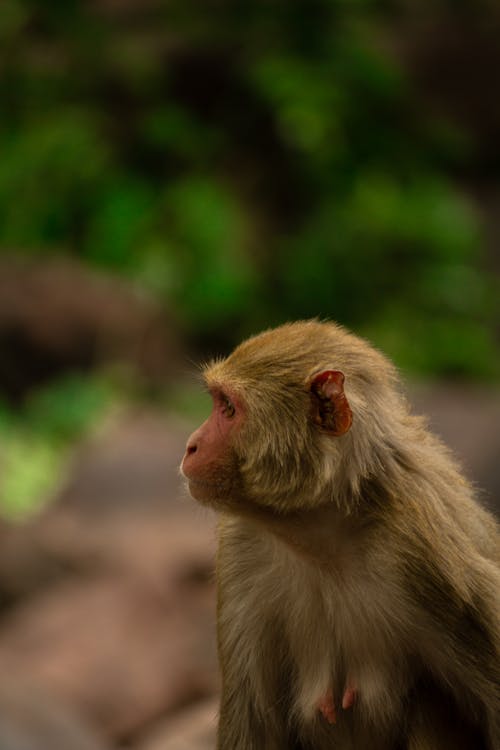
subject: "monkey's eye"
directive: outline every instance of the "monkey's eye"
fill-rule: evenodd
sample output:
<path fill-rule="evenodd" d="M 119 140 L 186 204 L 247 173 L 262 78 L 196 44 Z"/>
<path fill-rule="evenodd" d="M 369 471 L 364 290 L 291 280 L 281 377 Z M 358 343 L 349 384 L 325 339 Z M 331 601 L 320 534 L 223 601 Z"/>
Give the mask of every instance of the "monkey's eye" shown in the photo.
<path fill-rule="evenodd" d="M 222 412 L 224 416 L 228 418 L 232 418 L 235 414 L 235 407 L 227 396 L 223 395 L 222 398 Z"/>

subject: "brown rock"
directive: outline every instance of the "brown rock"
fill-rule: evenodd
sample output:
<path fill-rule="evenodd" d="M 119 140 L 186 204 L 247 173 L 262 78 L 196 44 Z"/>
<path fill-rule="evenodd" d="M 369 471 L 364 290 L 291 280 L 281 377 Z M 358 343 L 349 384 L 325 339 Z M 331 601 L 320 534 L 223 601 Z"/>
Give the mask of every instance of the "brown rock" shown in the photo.
<path fill-rule="evenodd" d="M 14 400 L 22 397 L 32 386 L 64 371 L 90 367 L 103 362 L 128 362 L 149 379 L 163 379 L 177 360 L 178 345 L 173 326 L 158 305 L 144 293 L 139 294 L 132 284 L 90 269 L 74 260 L 45 256 L 37 261 L 12 257 L 0 261 L 0 385 Z"/>
<path fill-rule="evenodd" d="M 218 710 L 218 700 L 210 699 L 183 711 L 176 716 L 165 720 L 154 728 L 137 746 L 136 750 L 211 750 L 215 747 L 216 737 L 216 726 Z"/>
<path fill-rule="evenodd" d="M 80 717 L 69 707 L 45 692 L 37 691 L 29 684 L 16 683 L 9 674 L 8 681 L 4 675 L 0 684 L 0 749 L 5 750 L 105 750 L 109 747 L 101 737 Z"/>
<path fill-rule="evenodd" d="M 76 708 L 83 715 L 88 716 L 109 735 L 122 738 L 134 732 L 158 715 L 215 691 L 217 674 L 212 625 L 214 619 L 212 586 L 206 583 L 197 587 L 206 590 L 193 592 L 192 584 L 160 587 L 147 584 L 144 578 L 133 579 L 112 575 L 95 579 L 69 582 L 46 592 L 17 607 L 0 627 L 0 661 L 3 671 L 48 690 Z"/>

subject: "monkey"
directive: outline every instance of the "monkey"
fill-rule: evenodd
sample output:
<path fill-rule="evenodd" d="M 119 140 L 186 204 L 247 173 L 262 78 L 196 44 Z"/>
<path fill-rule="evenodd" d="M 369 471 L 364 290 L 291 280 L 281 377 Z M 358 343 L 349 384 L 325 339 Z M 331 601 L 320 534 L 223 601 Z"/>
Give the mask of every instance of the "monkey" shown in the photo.
<path fill-rule="evenodd" d="M 216 359 L 204 367 L 204 380 L 214 402 L 211 416 L 189 437 L 181 468 L 192 497 L 218 513 L 217 588 L 217 630 L 222 689 L 217 738 L 217 750 L 500 750 L 500 564 L 498 523 L 481 505 L 448 449 L 428 430 L 424 419 L 411 413 L 396 367 L 377 349 L 334 322 L 309 320 L 281 325 L 245 340 L 226 358 Z"/>

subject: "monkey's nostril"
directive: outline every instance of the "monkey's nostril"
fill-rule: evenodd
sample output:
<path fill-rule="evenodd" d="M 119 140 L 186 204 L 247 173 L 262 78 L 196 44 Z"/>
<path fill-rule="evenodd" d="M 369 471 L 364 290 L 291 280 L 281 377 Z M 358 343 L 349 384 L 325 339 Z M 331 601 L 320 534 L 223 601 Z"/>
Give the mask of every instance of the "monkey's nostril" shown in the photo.
<path fill-rule="evenodd" d="M 197 451 L 197 447 L 196 444 L 191 444 L 187 446 L 186 451 L 187 455 L 190 455 L 196 452 Z"/>

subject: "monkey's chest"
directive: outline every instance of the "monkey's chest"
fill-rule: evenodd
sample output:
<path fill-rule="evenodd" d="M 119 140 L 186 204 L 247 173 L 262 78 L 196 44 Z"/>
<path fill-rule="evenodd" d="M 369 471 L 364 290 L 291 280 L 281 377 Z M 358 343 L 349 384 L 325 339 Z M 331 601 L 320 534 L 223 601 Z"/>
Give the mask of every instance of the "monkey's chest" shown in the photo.
<path fill-rule="evenodd" d="M 391 704 L 391 685 L 396 684 L 397 659 L 388 647 L 386 624 L 381 614 L 384 610 L 383 591 L 372 592 L 369 583 L 364 580 L 361 585 L 354 575 L 350 581 L 334 575 L 321 574 L 299 563 L 293 569 L 293 574 L 283 586 L 281 610 L 289 615 L 283 621 L 284 633 L 294 673 L 292 695 L 293 711 L 303 721 L 313 721 L 318 715 L 318 707 L 328 693 L 332 693 L 338 710 L 341 706 L 343 693 L 347 687 L 355 687 L 357 694 L 357 709 L 370 714 L 379 712 L 381 716 Z"/>
<path fill-rule="evenodd" d="M 323 569 L 303 559 L 269 535 L 251 534 L 235 522 L 226 525 L 226 535 L 219 551 L 219 644 L 223 669 L 244 677 L 251 690 L 253 702 L 265 717 L 271 705 L 289 706 L 295 719 L 302 724 L 317 720 L 319 705 L 329 692 L 333 693 L 338 708 L 341 704 L 343 691 L 349 684 L 357 691 L 356 712 L 383 717 L 391 703 L 391 694 L 398 693 L 398 655 L 391 650 L 395 640 L 387 629 L 387 614 L 394 605 L 390 598 L 390 589 L 384 590 L 383 576 L 362 570 L 350 570 L 349 575 Z"/>
<path fill-rule="evenodd" d="M 281 622 L 293 670 L 292 690 L 293 711 L 303 720 L 309 721 L 316 715 L 320 702 L 331 690 L 335 695 L 340 689 L 340 685 L 347 681 L 349 640 L 342 613 L 343 606 L 335 587 L 324 580 L 314 579 L 309 570 L 296 565 L 293 570 L 293 575 L 283 587 L 282 593 L 282 611 L 288 613 L 288 617 Z"/>

